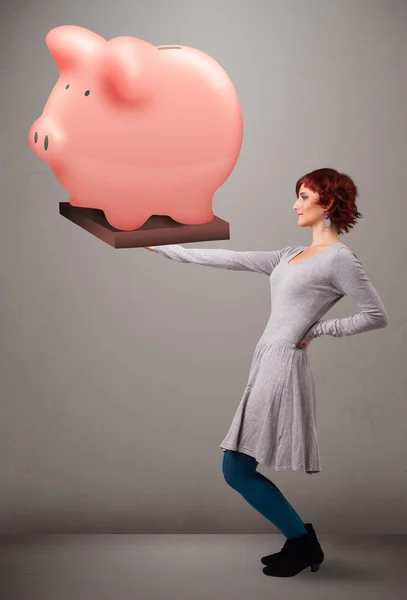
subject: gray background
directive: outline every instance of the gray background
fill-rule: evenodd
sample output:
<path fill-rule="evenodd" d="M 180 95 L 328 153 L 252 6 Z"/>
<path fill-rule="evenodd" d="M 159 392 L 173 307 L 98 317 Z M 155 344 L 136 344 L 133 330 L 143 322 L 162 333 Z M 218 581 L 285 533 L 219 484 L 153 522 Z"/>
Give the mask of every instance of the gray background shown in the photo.
<path fill-rule="evenodd" d="M 268 318 L 270 306 L 268 277 L 179 263 L 141 249 L 116 250 L 59 216 L 58 203 L 69 198 L 48 167 L 27 148 L 28 128 L 40 114 L 59 73 L 44 42 L 48 30 L 63 24 L 82 25 L 104 36 L 133 35 L 155 44 L 186 44 L 201 49 L 220 62 L 236 86 L 244 114 L 244 143 L 234 173 L 214 196 L 214 213 L 230 222 L 232 240 L 189 245 L 238 249 L 276 249 L 292 244 L 311 244 L 311 230 L 298 227 L 293 209 L 295 180 L 312 169 L 328 166 L 351 174 L 361 191 L 358 206 L 364 217 L 342 241 L 358 255 L 390 314 L 388 328 L 341 339 L 326 336 L 313 341 L 308 348 L 317 385 L 319 439 L 323 471 L 319 475 L 258 469 L 278 485 L 305 521 L 314 522 L 320 532 L 407 533 L 406 344 L 406 287 L 407 3 L 401 0 L 337 1 L 122 1 L 3 0 L 0 17 L 1 349 L 0 492 L 0 532 L 253 533 L 275 532 L 275 527 L 249 506 L 223 479 L 221 443 L 243 393 L 254 347 Z M 326 317 L 352 315 L 358 308 L 346 297 Z"/>

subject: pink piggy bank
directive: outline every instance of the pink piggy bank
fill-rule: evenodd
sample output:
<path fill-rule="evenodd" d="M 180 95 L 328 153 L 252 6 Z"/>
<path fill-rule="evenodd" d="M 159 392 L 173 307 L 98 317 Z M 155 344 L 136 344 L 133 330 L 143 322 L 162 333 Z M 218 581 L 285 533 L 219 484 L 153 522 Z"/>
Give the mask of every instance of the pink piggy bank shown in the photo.
<path fill-rule="evenodd" d="M 198 49 L 182 46 L 156 46 L 135 37 L 118 37 L 108 41 L 95 33 L 77 26 L 61 26 L 50 31 L 46 37 L 46 43 L 58 67 L 60 75 L 39 118 L 33 124 L 29 132 L 29 147 L 49 165 L 57 179 L 70 194 L 69 201 L 72 206 L 102 209 L 107 220 L 114 228 L 127 231 L 140 228 L 152 214 L 167 215 L 181 224 L 202 224 L 213 220 L 212 202 L 214 193 L 227 179 L 235 166 L 242 145 L 243 129 L 241 108 L 236 91 L 228 75 L 216 61 Z"/>

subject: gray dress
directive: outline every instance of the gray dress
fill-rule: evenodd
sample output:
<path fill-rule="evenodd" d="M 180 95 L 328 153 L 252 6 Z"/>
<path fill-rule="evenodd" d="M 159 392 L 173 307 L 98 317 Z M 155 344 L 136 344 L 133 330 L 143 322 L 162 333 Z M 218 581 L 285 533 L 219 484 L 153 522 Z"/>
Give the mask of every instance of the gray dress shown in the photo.
<path fill-rule="evenodd" d="M 352 335 L 388 326 L 388 316 L 382 301 L 366 274 L 360 261 L 350 248 L 339 241 L 300 263 L 289 265 L 289 261 L 303 251 L 307 246 L 291 246 L 272 251 L 236 251 L 224 249 L 187 249 L 179 245 L 154 246 L 155 251 L 170 259 L 231 270 L 256 272 L 269 276 L 271 292 L 272 310 L 264 331 L 255 348 L 247 384 L 229 429 L 220 445 L 224 452 L 228 449 L 241 452 L 253 457 L 260 463 L 275 470 L 302 470 L 309 474 L 322 471 L 317 437 L 315 384 L 307 350 L 297 348 L 298 343 L 304 336 L 308 341 L 325 334 L 339 337 Z M 321 319 L 345 294 L 356 303 L 360 312 L 345 318 Z"/>

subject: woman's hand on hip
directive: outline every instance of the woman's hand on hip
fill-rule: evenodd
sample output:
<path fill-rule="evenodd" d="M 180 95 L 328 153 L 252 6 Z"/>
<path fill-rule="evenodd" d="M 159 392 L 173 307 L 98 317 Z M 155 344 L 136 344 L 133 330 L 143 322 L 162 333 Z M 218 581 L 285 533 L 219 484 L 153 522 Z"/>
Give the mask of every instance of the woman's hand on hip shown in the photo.
<path fill-rule="evenodd" d="M 297 344 L 297 348 L 302 349 L 307 349 L 309 345 L 310 342 L 308 341 L 304 338 L 302 338 Z"/>

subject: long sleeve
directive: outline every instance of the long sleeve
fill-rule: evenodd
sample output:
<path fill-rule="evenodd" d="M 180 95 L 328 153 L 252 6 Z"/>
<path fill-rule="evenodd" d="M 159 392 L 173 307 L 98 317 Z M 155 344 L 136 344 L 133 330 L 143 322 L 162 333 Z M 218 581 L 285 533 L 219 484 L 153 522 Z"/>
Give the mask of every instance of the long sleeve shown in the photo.
<path fill-rule="evenodd" d="M 304 336 L 308 341 L 325 334 L 337 337 L 347 336 L 372 330 L 386 327 L 388 323 L 388 314 L 379 295 L 367 276 L 361 263 L 355 254 L 348 248 L 341 247 L 332 260 L 330 281 L 339 294 L 348 296 L 356 303 L 360 311 L 354 315 L 344 318 L 321 320 L 316 321 L 309 329 Z"/>
<path fill-rule="evenodd" d="M 165 245 L 163 246 L 152 246 L 154 251 L 168 258 L 181 262 L 185 262 L 225 269 L 239 271 L 249 271 L 269 275 L 278 264 L 285 252 L 289 247 L 278 250 L 270 251 L 235 251 L 227 249 L 187 249 L 179 245 Z"/>

